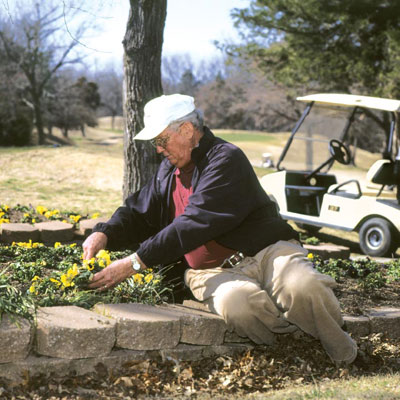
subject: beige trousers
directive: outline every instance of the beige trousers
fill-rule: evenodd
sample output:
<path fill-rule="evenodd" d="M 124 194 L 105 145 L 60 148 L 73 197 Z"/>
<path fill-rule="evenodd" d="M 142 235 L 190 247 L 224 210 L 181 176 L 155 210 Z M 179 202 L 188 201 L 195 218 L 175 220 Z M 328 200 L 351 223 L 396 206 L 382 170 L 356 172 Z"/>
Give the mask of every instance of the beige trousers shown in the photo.
<path fill-rule="evenodd" d="M 274 333 L 284 333 L 293 332 L 298 328 L 320 340 L 324 348 L 334 362 L 352 362 L 357 354 L 357 345 L 349 335 L 340 328 L 343 324 L 339 303 L 332 290 L 336 284 L 334 279 L 315 270 L 312 264 L 307 258 L 307 251 L 295 241 L 280 241 L 267 247 L 252 257 L 247 257 L 235 267 L 230 269 L 215 268 L 200 270 L 188 269 L 185 274 L 185 282 L 198 300 L 206 303 L 213 312 L 223 317 L 229 328 L 241 336 L 246 336 L 256 343 L 273 344 Z"/>

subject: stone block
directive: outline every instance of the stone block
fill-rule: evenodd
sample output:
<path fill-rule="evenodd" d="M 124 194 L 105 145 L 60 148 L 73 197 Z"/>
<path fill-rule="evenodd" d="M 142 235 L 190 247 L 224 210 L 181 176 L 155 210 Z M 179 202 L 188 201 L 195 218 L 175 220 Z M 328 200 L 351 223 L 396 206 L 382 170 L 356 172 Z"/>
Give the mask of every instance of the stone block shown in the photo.
<path fill-rule="evenodd" d="M 309 253 L 315 254 L 319 256 L 323 259 L 327 259 L 331 258 L 336 259 L 348 259 L 350 256 L 350 251 L 349 247 L 337 245 L 330 243 L 321 243 L 317 245 L 303 244 L 303 247 L 308 250 Z"/>
<path fill-rule="evenodd" d="M 180 344 L 176 347 L 172 349 L 168 349 L 160 350 L 160 354 L 163 360 L 170 360 L 195 361 L 200 360 L 206 358 L 218 356 L 233 356 L 250 350 L 254 348 L 254 346 L 247 344 L 235 344 L 231 344 L 210 346 L 200 346 L 185 344 Z"/>
<path fill-rule="evenodd" d="M 239 336 L 236 332 L 232 331 L 233 332 L 227 331 L 226 331 L 224 339 L 224 343 L 228 344 L 229 343 L 251 343 L 251 340 L 248 338 Z"/>
<path fill-rule="evenodd" d="M 383 333 L 384 337 L 395 339 L 400 338 L 400 309 L 391 307 L 376 307 L 378 308 L 373 308 L 367 311 L 366 315 L 369 317 L 371 326 L 371 333 Z"/>
<path fill-rule="evenodd" d="M 59 221 L 50 221 L 46 222 L 35 223 L 35 227 L 40 231 L 40 240 L 45 243 L 49 243 L 53 244 L 56 242 L 68 242 L 73 240 L 74 234 L 74 227 L 72 224 L 66 223 Z"/>
<path fill-rule="evenodd" d="M 125 350 L 114 350 L 108 355 L 91 358 L 71 359 L 66 359 L 43 356 L 29 355 L 26 359 L 12 363 L 4 364 L 0 364 L 0 378 L 3 382 L 8 380 L 11 385 L 26 382 L 27 375 L 33 381 L 38 375 L 43 378 L 51 376 L 54 377 L 81 376 L 88 374 L 98 373 L 99 370 L 107 372 L 126 371 L 127 366 L 135 365 L 139 369 L 150 360 L 152 359 L 150 352 Z M 157 351 L 153 358 L 158 360 L 160 356 Z"/>
<path fill-rule="evenodd" d="M 1 241 L 6 243 L 19 242 L 29 242 L 29 240 L 33 240 L 31 241 L 36 242 L 40 239 L 40 234 L 38 228 L 32 225 L 25 223 L 4 223 L 0 224 L 1 236 Z"/>
<path fill-rule="evenodd" d="M 135 350 L 156 350 L 176 347 L 180 340 L 180 318 L 166 310 L 162 310 L 154 306 L 132 303 L 126 304 L 99 304 L 94 307 L 93 311 L 101 315 L 113 318 L 117 321 L 116 338 L 116 346 L 120 348 Z"/>
<path fill-rule="evenodd" d="M 223 343 L 227 327 L 222 317 L 211 313 L 193 309 L 180 305 L 164 305 L 158 307 L 161 309 L 165 309 L 178 316 L 181 321 L 181 335 L 180 342 L 183 343 L 201 345 L 218 345 Z"/>
<path fill-rule="evenodd" d="M 44 307 L 39 309 L 37 315 L 36 344 L 35 348 L 37 353 L 43 355 L 68 359 L 96 357 L 108 355 L 113 347 L 115 342 L 115 328 L 116 322 L 112 319 L 104 317 L 90 311 L 74 306 L 58 306 L 56 307 Z"/>
<path fill-rule="evenodd" d="M 82 236 L 85 237 L 89 236 L 91 234 L 94 227 L 97 223 L 102 222 L 107 222 L 109 218 L 105 217 L 98 217 L 100 218 L 90 219 L 86 219 L 79 221 L 79 229 L 77 233 Z"/>
<path fill-rule="evenodd" d="M 25 359 L 28 355 L 30 350 L 32 333 L 33 330 L 28 320 L 17 316 L 4 314 L 0 322 L 0 364 L 5 363 L 14 362 L 18 360 Z"/>
<path fill-rule="evenodd" d="M 343 318 L 345 326 L 346 331 L 356 337 L 363 337 L 369 335 L 371 330 L 370 323 L 370 319 L 366 316 L 362 316 L 344 315 Z"/>
<path fill-rule="evenodd" d="M 184 306 L 190 308 L 199 310 L 212 313 L 211 312 L 207 304 L 193 300 L 184 300 L 183 303 Z"/>

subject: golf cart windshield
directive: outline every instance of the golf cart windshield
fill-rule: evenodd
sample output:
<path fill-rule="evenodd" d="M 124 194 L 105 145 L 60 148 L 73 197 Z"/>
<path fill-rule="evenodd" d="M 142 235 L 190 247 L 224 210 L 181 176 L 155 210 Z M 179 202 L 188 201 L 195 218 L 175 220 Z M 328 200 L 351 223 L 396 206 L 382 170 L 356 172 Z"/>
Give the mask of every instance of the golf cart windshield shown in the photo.
<path fill-rule="evenodd" d="M 355 149 L 361 146 L 370 153 L 375 153 L 378 160 L 387 147 L 386 141 L 388 134 L 382 125 L 376 122 L 382 118 L 382 110 L 373 110 L 358 106 L 344 105 L 333 105 L 328 103 L 310 102 L 306 105 L 312 109 L 306 117 L 307 111 L 302 116 L 306 118 L 298 122 L 299 128 L 292 136 L 282 154 L 278 165 L 279 169 L 303 171 L 312 171 L 320 165 L 330 157 L 329 148 L 329 142 L 333 139 L 340 140 L 349 146 L 352 152 L 352 157 L 355 158 Z M 332 163 L 325 166 L 321 172 L 327 172 L 332 165 Z"/>

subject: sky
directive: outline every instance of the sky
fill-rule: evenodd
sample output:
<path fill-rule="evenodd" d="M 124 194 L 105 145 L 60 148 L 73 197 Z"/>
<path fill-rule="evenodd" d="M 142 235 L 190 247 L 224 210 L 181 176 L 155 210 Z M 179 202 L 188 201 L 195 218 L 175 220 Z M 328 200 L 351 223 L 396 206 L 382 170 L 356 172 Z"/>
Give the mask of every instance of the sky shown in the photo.
<path fill-rule="evenodd" d="M 233 41 L 239 38 L 230 15 L 231 8 L 243 8 L 249 5 L 250 0 L 167 0 L 167 14 L 164 32 L 163 56 L 178 54 L 189 54 L 193 61 L 199 61 L 203 59 L 221 55 L 220 51 L 212 44 L 214 40 L 223 41 L 227 40 Z M 83 42 L 87 47 L 88 57 L 91 64 L 120 63 L 123 55 L 122 40 L 124 36 L 129 10 L 129 0 L 110 0 L 106 14 L 100 15 L 101 32 L 97 32 L 91 39 L 87 39 Z"/>

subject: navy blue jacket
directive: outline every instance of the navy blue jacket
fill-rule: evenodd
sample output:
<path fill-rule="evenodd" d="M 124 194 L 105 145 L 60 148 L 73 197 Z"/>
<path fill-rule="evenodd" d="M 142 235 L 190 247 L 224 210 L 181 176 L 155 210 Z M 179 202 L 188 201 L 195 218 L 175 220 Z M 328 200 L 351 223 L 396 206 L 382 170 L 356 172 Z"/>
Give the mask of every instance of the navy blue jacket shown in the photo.
<path fill-rule="evenodd" d="M 247 255 L 253 255 L 265 247 L 279 240 L 297 239 L 298 235 L 278 214 L 275 206 L 262 188 L 247 157 L 239 148 L 213 135 L 209 129 L 205 127 L 205 133 L 196 148 L 192 152 L 192 159 L 195 165 L 192 180 L 193 192 L 184 213 L 170 222 L 170 206 L 173 175 L 176 168 L 165 158 L 152 180 L 140 190 L 127 198 L 124 205 L 118 208 L 108 222 L 97 224 L 94 231 L 106 233 L 108 240 L 107 248 L 113 249 L 138 247 L 137 252 L 142 261 L 149 267 L 161 264 L 168 264 L 178 260 L 186 253 L 213 239 L 225 247 L 240 251 Z"/>

